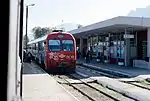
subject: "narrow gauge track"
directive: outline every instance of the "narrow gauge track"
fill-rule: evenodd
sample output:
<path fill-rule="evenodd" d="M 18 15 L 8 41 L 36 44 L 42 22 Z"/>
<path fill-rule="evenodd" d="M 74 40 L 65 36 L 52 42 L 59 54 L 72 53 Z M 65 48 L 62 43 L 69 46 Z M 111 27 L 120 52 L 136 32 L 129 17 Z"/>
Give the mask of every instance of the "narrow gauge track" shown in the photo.
<path fill-rule="evenodd" d="M 58 83 L 62 84 L 62 82 L 61 81 L 63 80 L 66 82 L 64 83 L 63 81 L 63 84 L 66 84 L 72 87 L 76 90 L 80 92 L 82 94 L 87 97 L 92 101 L 136 101 L 132 99 L 124 96 L 123 95 L 116 92 L 114 93 L 114 91 L 110 90 L 109 90 L 106 88 L 102 86 L 95 81 L 83 80 L 79 79 L 82 77 L 80 75 L 76 74 L 71 74 L 69 75 L 66 76 L 66 75 L 61 76 L 63 75 L 59 75 L 58 78 L 61 79 L 60 81 L 58 79 Z M 111 94 L 115 94 L 115 96 L 111 95 Z M 111 93 L 106 93 L 106 91 L 109 92 Z M 73 83 L 72 81 L 73 79 Z M 75 83 L 74 81 L 75 79 Z"/>
<path fill-rule="evenodd" d="M 103 76 L 110 77 L 110 78 L 114 78 L 115 80 L 115 78 L 124 77 L 124 75 L 120 75 L 109 72 L 106 73 L 106 72 L 99 70 L 96 69 L 94 70 L 90 68 L 88 68 L 85 66 L 78 66 L 78 67 L 86 70 L 87 72 L 88 70 L 91 71 L 93 73 L 97 73 Z M 119 81 L 121 82 L 133 85 L 144 89 L 150 90 L 150 83 L 147 83 L 147 85 L 144 85 L 139 82 L 141 81 Z M 128 77 L 127 76 L 127 78 L 128 78 Z"/>
<path fill-rule="evenodd" d="M 141 82 L 140 84 L 140 81 L 120 81 L 122 82 L 136 86 L 144 89 L 150 90 L 150 84 L 145 84 L 144 86 Z"/>
<path fill-rule="evenodd" d="M 110 93 L 106 93 L 106 91 L 104 91 L 99 88 L 96 87 L 99 86 L 104 87 L 104 86 L 99 84 L 99 82 L 98 84 L 96 79 L 95 82 L 91 83 L 84 82 L 87 80 L 83 81 L 85 80 L 82 80 L 82 76 L 78 74 L 70 74 L 72 75 L 68 75 L 71 76 L 71 77 L 76 79 L 80 79 L 80 81 L 81 81 L 87 85 L 100 92 L 106 95 L 107 96 L 108 96 L 118 101 L 118 100 L 121 101 L 136 101 L 136 100 L 125 95 L 123 95 L 113 90 L 107 89 L 108 90 L 114 93 L 116 94 L 114 95 L 118 94 L 119 96 L 119 98 L 113 95 L 110 95 Z M 105 89 L 106 89 L 106 88 L 105 87 Z"/>

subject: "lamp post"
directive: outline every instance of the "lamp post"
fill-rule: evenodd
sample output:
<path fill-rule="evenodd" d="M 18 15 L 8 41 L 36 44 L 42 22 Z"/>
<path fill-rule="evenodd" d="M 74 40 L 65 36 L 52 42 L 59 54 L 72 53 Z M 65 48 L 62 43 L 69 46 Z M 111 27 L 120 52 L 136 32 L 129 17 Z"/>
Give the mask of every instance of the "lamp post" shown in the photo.
<path fill-rule="evenodd" d="M 28 20 L 28 7 L 30 6 L 34 6 L 36 4 L 29 4 L 31 5 L 26 5 L 26 53 L 27 51 L 27 32 Z"/>

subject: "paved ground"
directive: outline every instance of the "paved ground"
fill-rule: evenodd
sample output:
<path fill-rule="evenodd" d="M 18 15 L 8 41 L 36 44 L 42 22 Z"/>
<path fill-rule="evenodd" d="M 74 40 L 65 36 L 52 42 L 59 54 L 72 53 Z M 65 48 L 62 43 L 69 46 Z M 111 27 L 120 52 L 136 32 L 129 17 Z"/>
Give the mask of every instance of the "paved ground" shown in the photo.
<path fill-rule="evenodd" d="M 31 63 L 24 63 L 23 73 L 24 75 L 29 74 L 46 74 L 46 72 L 39 67 L 39 66 L 34 63 L 29 64 Z"/>
<path fill-rule="evenodd" d="M 25 63 L 24 65 L 23 74 L 24 72 L 23 77 L 23 101 L 78 101 L 77 98 L 76 98 L 72 95 L 60 85 L 48 74 L 46 73 L 36 65 L 35 64 L 31 64 Z"/>

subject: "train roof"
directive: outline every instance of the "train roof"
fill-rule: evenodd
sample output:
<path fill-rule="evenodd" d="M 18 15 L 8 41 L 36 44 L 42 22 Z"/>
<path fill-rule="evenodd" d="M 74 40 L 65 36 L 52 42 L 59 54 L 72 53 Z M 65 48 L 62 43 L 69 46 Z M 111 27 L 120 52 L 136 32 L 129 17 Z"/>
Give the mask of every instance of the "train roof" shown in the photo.
<path fill-rule="evenodd" d="M 42 41 L 46 40 L 46 39 L 48 35 L 57 33 L 59 32 L 53 32 L 51 33 L 46 35 L 42 37 L 36 39 L 32 41 L 28 42 L 28 45 Z M 67 32 L 62 32 L 60 33 L 67 34 L 71 34 Z"/>
<path fill-rule="evenodd" d="M 46 39 L 48 35 L 48 34 L 40 38 L 38 38 L 32 41 L 28 42 L 28 45 L 31 44 L 35 43 L 46 40 Z"/>

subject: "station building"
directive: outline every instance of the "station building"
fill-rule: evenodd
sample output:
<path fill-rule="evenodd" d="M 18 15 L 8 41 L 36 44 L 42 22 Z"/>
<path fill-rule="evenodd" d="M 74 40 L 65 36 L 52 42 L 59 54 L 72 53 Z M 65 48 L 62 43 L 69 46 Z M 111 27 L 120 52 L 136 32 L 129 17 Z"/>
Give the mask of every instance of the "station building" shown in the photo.
<path fill-rule="evenodd" d="M 106 57 L 104 58 L 103 58 L 105 63 L 120 65 L 127 66 L 138 67 L 143 68 L 150 69 L 150 22 L 150 18 L 138 17 L 133 17 L 120 16 L 100 22 L 96 23 L 77 29 L 69 31 L 69 32 L 73 34 L 76 39 L 77 47 L 79 47 L 81 52 L 84 53 L 84 51 L 88 48 L 86 47 L 92 46 L 93 50 L 93 57 L 97 57 L 99 52 L 101 57 Z"/>

